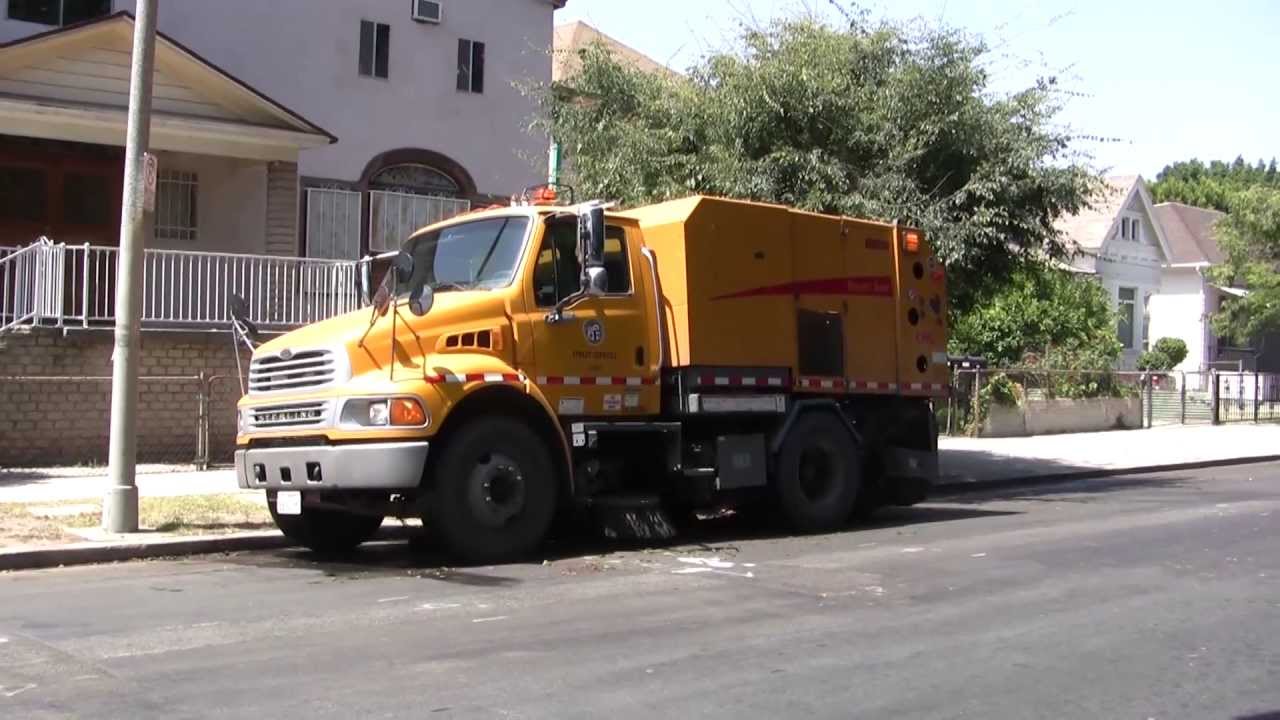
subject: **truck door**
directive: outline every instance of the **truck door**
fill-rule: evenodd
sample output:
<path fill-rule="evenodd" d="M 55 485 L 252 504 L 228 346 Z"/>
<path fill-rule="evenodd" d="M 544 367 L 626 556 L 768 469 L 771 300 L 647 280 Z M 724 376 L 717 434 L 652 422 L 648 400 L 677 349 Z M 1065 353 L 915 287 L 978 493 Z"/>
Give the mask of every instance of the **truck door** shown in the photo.
<path fill-rule="evenodd" d="M 652 320 L 647 299 L 652 293 L 638 249 L 638 229 L 607 223 L 604 259 L 609 278 L 606 295 L 579 298 L 563 306 L 560 319 L 547 319 L 558 304 L 579 292 L 581 271 L 576 254 L 578 225 L 575 218 L 553 217 L 544 222 L 541 240 L 527 276 L 526 289 L 534 347 L 532 368 L 526 370 L 562 418 L 655 415 L 659 409 L 658 361 L 650 341 Z"/>

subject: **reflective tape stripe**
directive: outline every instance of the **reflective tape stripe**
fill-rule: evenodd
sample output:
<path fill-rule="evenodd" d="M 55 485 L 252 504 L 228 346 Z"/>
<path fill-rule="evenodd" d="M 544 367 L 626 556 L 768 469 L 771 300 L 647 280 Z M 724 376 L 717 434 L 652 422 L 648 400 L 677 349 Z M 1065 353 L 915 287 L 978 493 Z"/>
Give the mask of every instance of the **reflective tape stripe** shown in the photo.
<path fill-rule="evenodd" d="M 559 386 L 577 386 L 581 385 L 600 386 L 622 386 L 634 387 L 658 384 L 656 379 L 650 378 L 615 376 L 592 376 L 588 377 L 570 376 L 537 376 L 536 383 L 540 385 Z"/>
<path fill-rule="evenodd" d="M 451 373 L 443 373 L 427 376 L 426 382 L 433 384 L 446 384 L 487 383 L 517 383 L 524 382 L 525 378 L 519 374 L 489 373 L 470 373 L 463 375 L 459 375 Z"/>

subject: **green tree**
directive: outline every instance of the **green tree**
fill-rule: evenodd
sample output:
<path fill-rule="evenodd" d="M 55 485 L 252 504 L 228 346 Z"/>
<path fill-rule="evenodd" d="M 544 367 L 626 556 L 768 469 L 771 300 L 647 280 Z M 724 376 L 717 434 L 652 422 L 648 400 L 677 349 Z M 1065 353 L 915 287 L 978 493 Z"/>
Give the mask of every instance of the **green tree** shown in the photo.
<path fill-rule="evenodd" d="M 1098 180 L 1071 148 L 1073 139 L 1057 118 L 1060 106 L 1054 77 L 1006 96 L 992 90 L 984 64 L 988 50 L 980 39 L 946 28 L 872 21 L 863 14 L 840 28 L 809 18 L 790 19 L 744 32 L 735 51 L 709 55 L 681 78 L 647 74 L 616 63 L 602 45 L 583 50 L 581 72 L 543 94 L 543 122 L 568 156 L 579 195 L 611 198 L 632 205 L 701 193 L 776 202 L 815 211 L 906 222 L 922 227 L 932 238 L 950 273 L 953 311 L 966 312 L 989 285 L 998 285 L 1024 258 L 1060 257 L 1066 252 L 1052 224 L 1058 217 L 1081 210 Z"/>
<path fill-rule="evenodd" d="M 1260 159 L 1254 166 L 1248 165 L 1241 156 L 1230 164 L 1216 160 L 1208 164 L 1195 159 L 1168 165 L 1160 172 L 1150 189 L 1155 202 L 1176 202 L 1228 212 L 1235 195 L 1241 191 L 1260 186 L 1280 189 L 1280 178 L 1276 171 L 1276 160 L 1272 159 L 1269 165 Z"/>
<path fill-rule="evenodd" d="M 1280 190 L 1259 186 L 1235 194 L 1229 212 L 1216 226 L 1217 239 L 1228 261 L 1212 269 L 1211 276 L 1219 284 L 1247 288 L 1248 296 L 1232 299 L 1214 318 L 1215 329 L 1221 335 L 1239 340 L 1256 338 L 1269 332 L 1280 331 L 1280 211 Z"/>
<path fill-rule="evenodd" d="M 1018 268 L 1005 285 L 982 292 L 973 309 L 957 318 L 952 328 L 949 350 L 956 355 L 984 355 L 993 366 L 1034 365 L 1048 367 L 1088 370 L 1111 368 L 1122 350 L 1116 331 L 1116 316 L 1102 287 L 1091 277 L 1027 262 Z"/>

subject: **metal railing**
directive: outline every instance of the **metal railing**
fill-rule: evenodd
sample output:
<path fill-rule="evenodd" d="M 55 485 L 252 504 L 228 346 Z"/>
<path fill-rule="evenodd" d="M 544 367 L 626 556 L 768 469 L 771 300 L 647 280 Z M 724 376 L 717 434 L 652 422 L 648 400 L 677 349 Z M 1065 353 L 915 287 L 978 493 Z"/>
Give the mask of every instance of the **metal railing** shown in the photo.
<path fill-rule="evenodd" d="M 32 323 L 55 308 L 62 289 L 52 270 L 56 264 L 55 246 L 44 237 L 30 246 L 19 248 L 8 247 L 0 248 L 0 333 L 22 325 Z"/>
<path fill-rule="evenodd" d="M 143 255 L 142 327 L 184 329 L 225 326 L 230 320 L 229 301 L 234 292 L 247 300 L 250 319 L 264 330 L 283 330 L 314 322 L 360 308 L 357 261 L 350 261 L 241 254 L 149 249 Z M 107 246 L 53 244 L 44 239 L 31 246 L 0 253 L 0 332 L 24 325 L 99 327 L 114 323 L 119 248 Z"/>

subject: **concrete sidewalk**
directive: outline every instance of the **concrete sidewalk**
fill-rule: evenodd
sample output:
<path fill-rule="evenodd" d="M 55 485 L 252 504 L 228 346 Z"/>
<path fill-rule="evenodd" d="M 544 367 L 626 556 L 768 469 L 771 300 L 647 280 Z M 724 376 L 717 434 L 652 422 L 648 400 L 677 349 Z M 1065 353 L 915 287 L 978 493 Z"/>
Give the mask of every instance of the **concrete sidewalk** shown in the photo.
<path fill-rule="evenodd" d="M 942 438 L 940 444 L 942 477 L 940 484 L 954 489 L 965 485 L 1044 480 L 1062 476 L 1071 477 L 1247 459 L 1268 460 L 1280 456 L 1280 425 L 1240 425 L 1215 426 L 1176 426 L 1139 430 L 996 439 Z M 27 470 L 0 470 L 0 503 L 37 503 L 100 498 L 107 485 L 106 468 L 54 468 Z M 140 466 L 137 480 L 141 496 L 186 496 L 232 494 L 262 495 L 260 491 L 240 490 L 231 468 L 197 472 L 187 466 Z"/>
<path fill-rule="evenodd" d="M 68 468 L 0 469 L 0 503 L 38 503 L 101 498 L 108 484 L 106 467 L 72 467 Z M 165 497 L 231 494 L 244 493 L 256 496 L 261 492 L 238 489 L 234 469 L 223 468 L 200 472 L 186 466 L 140 465 L 137 474 L 137 483 L 140 496 Z"/>
<path fill-rule="evenodd" d="M 1280 425 L 1173 426 L 1139 430 L 991 439 L 945 437 L 940 439 L 941 489 L 948 491 L 962 490 L 966 486 L 985 486 L 1166 469 L 1191 466 L 1280 459 Z"/>

